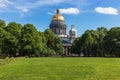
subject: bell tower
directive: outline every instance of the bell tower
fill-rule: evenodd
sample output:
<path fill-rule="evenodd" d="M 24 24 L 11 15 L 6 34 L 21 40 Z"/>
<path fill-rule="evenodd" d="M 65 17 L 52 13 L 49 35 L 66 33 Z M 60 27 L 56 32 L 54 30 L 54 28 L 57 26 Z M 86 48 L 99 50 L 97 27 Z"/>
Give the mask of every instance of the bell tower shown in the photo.
<path fill-rule="evenodd" d="M 70 37 L 70 38 L 75 39 L 77 36 L 77 31 L 74 26 L 75 25 L 71 25 L 71 30 L 69 31 Z"/>

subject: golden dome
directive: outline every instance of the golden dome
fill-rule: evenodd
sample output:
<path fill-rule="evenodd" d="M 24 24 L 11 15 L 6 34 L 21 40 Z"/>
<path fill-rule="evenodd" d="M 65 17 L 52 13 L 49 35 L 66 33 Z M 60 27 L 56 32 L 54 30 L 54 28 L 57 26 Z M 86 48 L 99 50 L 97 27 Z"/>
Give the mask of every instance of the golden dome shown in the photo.
<path fill-rule="evenodd" d="M 64 17 L 60 14 L 59 9 L 57 9 L 57 13 L 53 16 L 52 21 L 61 20 L 59 21 L 64 21 Z"/>

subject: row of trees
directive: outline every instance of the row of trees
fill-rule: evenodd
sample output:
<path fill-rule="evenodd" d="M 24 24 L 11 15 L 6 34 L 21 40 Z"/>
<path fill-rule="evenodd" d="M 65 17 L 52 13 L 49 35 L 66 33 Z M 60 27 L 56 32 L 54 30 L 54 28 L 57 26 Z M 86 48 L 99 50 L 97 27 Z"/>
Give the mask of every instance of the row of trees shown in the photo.
<path fill-rule="evenodd" d="M 89 57 L 89 56 L 98 57 L 120 57 L 120 27 L 114 27 L 109 30 L 108 30 L 104 27 L 100 27 L 98 28 L 96 29 L 98 30 L 88 30 L 83 33 L 85 34 L 83 34 L 78 38 L 75 40 L 71 48 L 71 52 L 76 54 Z"/>
<path fill-rule="evenodd" d="M 7 26 L 5 22 L 6 21 L 0 20 L 0 54 L 1 54 L 5 56 L 11 56 L 9 57 L 16 56 L 27 56 L 25 55 L 29 56 L 29 57 L 34 55 L 35 56 L 45 56 L 62 55 L 63 53 L 63 48 L 61 39 L 57 36 L 49 29 L 47 29 L 43 32 L 41 32 L 37 31 L 37 30 L 33 24 L 25 24 L 23 27 L 21 24 L 14 22 L 10 22 Z"/>
<path fill-rule="evenodd" d="M 61 39 L 57 36 L 49 29 L 47 29 L 43 32 L 41 32 L 37 31 L 37 30 L 33 24 L 25 24 L 23 27 L 21 24 L 14 22 L 10 22 L 7 26 L 5 22 L 6 21 L 0 20 L 0 54 L 4 55 L 5 56 L 11 56 L 9 57 L 16 56 L 29 56 L 29 57 L 34 55 L 35 56 L 50 56 L 59 55 L 63 55 L 64 51 Z M 88 56 L 99 57 L 103 57 L 107 56 L 112 57 L 120 57 L 120 27 L 114 27 L 109 30 L 108 30 L 104 27 L 100 27 L 95 30 L 87 30 L 79 37 L 75 39 L 73 45 L 72 43 L 71 50 L 70 48 L 71 53 L 77 54 L 81 56 L 85 56 L 90 57 Z"/>

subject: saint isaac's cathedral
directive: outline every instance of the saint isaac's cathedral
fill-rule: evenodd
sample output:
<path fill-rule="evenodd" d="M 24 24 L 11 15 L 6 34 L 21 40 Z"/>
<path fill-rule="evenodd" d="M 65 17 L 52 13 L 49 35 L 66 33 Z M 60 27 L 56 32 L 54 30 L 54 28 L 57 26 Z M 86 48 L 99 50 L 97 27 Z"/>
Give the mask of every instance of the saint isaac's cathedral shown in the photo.
<path fill-rule="evenodd" d="M 74 26 L 75 25 L 71 25 L 71 30 L 70 28 L 69 34 L 67 34 L 66 29 L 67 29 L 67 25 L 65 23 L 64 17 L 60 14 L 60 10 L 58 9 L 57 8 L 56 13 L 52 18 L 52 20 L 49 26 L 50 29 L 57 35 L 62 39 L 62 43 L 64 48 L 64 53 L 66 56 L 70 56 L 71 55 L 70 50 L 70 48 L 74 40 L 77 36 L 77 31 Z"/>

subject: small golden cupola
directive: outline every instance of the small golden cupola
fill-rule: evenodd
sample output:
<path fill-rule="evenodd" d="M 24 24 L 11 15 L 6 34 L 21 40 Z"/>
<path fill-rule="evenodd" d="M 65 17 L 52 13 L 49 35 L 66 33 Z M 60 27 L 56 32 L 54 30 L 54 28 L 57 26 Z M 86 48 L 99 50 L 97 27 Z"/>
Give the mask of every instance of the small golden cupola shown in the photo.
<path fill-rule="evenodd" d="M 64 21 L 64 17 L 60 14 L 60 10 L 58 8 L 56 11 L 56 14 L 53 16 L 52 21 Z"/>

